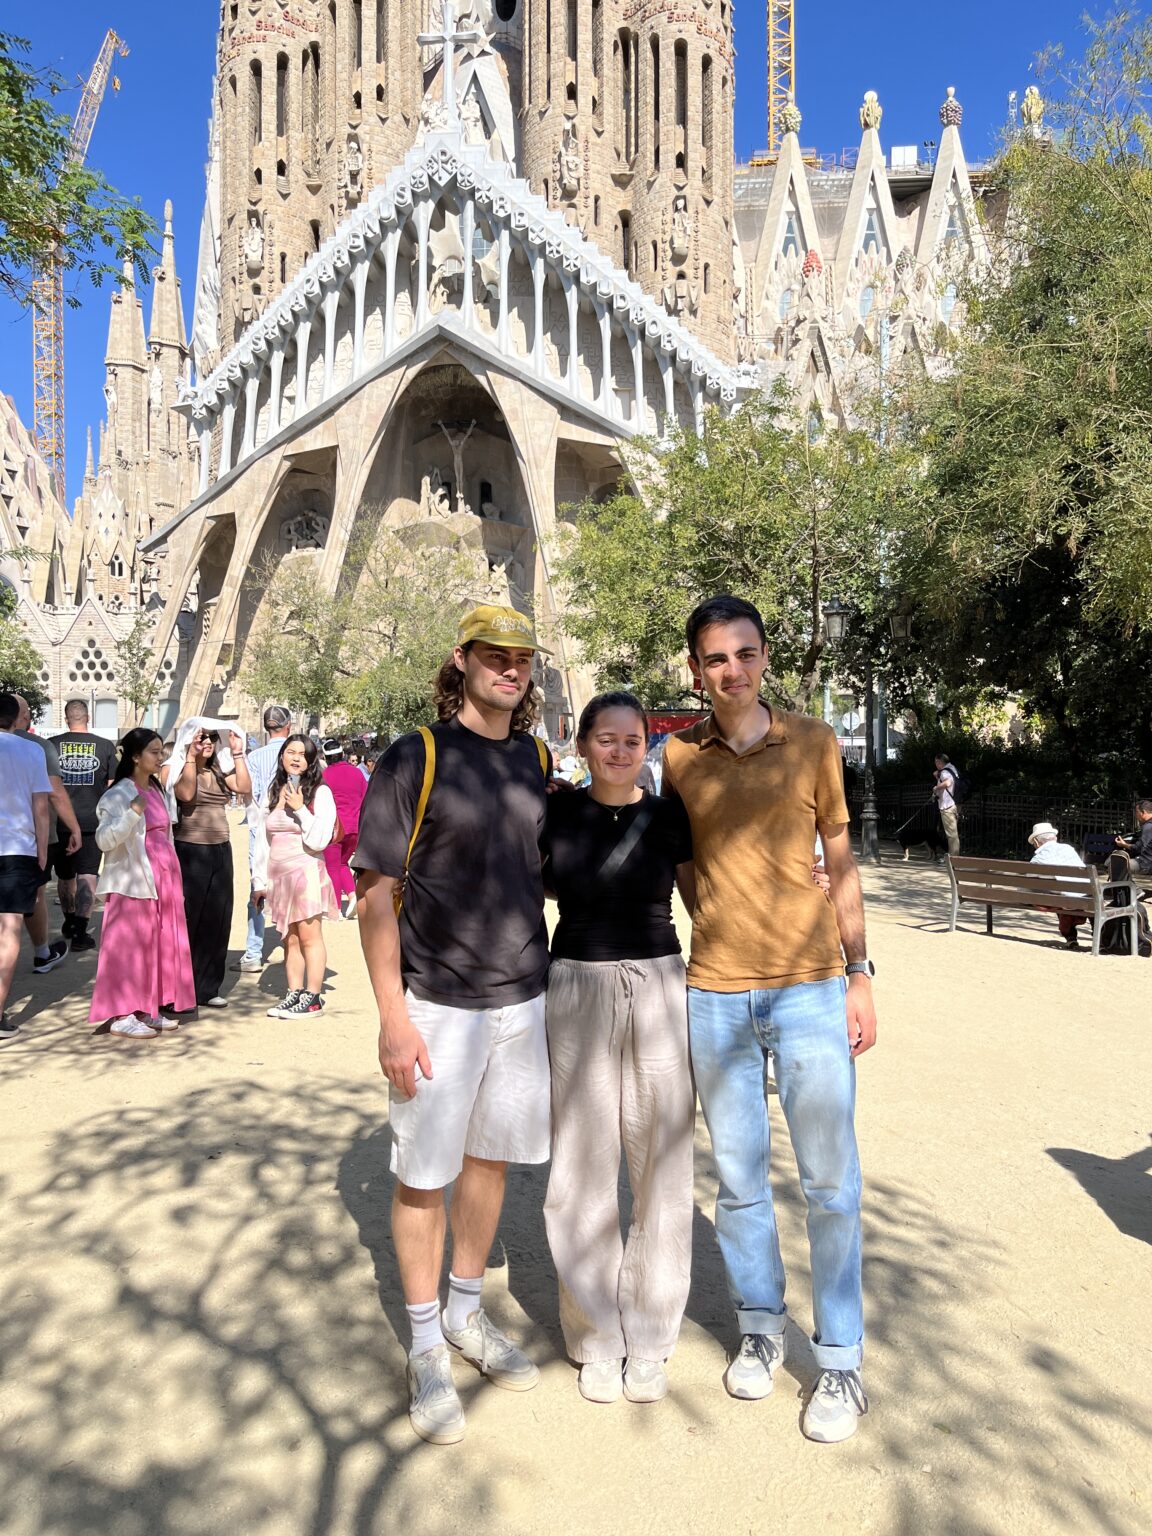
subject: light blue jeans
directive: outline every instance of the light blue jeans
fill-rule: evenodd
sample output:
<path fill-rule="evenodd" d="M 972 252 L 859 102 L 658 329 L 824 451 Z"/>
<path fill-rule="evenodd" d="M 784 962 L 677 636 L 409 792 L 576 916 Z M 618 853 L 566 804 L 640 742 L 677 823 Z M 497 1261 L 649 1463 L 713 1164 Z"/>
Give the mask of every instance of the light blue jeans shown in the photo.
<path fill-rule="evenodd" d="M 786 1322 L 785 1281 L 769 1174 L 770 1131 L 765 1082 L 766 1058 L 774 1057 L 776 1084 L 793 1145 L 806 1202 L 812 1278 L 815 1358 L 820 1369 L 853 1369 L 861 1364 L 863 1345 L 861 1258 L 861 1174 L 854 1130 L 855 1074 L 846 1031 L 845 982 L 838 979 L 732 994 L 689 989 L 690 1047 L 696 1082 L 719 1172 L 716 1230 L 741 1333 L 781 1333 Z"/>
<path fill-rule="evenodd" d="M 251 960 L 262 960 L 265 926 L 265 917 L 263 907 L 256 906 L 250 894 L 247 912 L 247 938 L 244 958 Z M 256 827 L 250 827 L 249 844 L 249 868 L 251 877 L 255 845 Z"/>

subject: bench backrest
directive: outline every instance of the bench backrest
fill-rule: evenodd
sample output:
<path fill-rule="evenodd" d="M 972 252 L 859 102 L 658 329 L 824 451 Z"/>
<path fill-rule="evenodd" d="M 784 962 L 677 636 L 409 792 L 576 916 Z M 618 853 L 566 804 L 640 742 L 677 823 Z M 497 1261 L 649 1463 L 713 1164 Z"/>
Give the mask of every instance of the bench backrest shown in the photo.
<path fill-rule="evenodd" d="M 1098 871 L 1093 867 L 1033 864 L 1027 861 L 996 860 L 960 855 L 948 858 L 949 873 L 960 900 L 995 905 L 1038 906 L 1060 911 L 1067 910 L 1092 912 L 1098 910 L 1101 898 Z"/>

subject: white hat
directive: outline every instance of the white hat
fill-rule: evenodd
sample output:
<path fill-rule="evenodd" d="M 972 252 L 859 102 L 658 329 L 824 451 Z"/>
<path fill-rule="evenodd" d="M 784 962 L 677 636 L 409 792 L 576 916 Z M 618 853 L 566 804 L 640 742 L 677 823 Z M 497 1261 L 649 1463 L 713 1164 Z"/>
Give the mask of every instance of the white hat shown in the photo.
<path fill-rule="evenodd" d="M 1039 843 L 1059 836 L 1058 829 L 1048 822 L 1042 822 L 1035 824 L 1028 839 L 1029 844 L 1036 847 Z"/>

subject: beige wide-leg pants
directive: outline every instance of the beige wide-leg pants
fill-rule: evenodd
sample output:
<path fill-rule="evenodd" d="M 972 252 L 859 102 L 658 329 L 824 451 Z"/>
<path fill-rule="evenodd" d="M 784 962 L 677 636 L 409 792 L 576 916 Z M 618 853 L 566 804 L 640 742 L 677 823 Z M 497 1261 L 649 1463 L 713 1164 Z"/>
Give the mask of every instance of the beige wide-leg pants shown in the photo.
<path fill-rule="evenodd" d="M 552 1080 L 552 1166 L 544 1212 L 549 1243 L 559 1277 L 561 1322 L 569 1355 L 580 1364 L 623 1357 L 666 1360 L 674 1349 L 689 1292 L 693 1211 L 693 1144 L 695 1100 L 688 1045 L 685 968 L 679 955 L 640 961 L 602 962 L 554 961 L 549 974 L 546 1017 Z M 622 1142 L 634 1197 L 627 1242 L 622 1241 L 618 1189 Z"/>

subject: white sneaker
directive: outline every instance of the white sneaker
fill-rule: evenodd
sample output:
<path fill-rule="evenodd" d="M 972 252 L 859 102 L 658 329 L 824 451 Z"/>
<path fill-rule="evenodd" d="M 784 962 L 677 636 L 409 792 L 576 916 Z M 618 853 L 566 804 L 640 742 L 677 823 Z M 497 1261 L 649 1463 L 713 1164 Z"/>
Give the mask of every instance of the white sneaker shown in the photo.
<path fill-rule="evenodd" d="M 116 1035 L 124 1037 L 147 1038 L 154 1038 L 160 1031 L 149 1022 L 139 1019 L 133 1013 L 112 1020 L 110 1026 L 110 1033 Z"/>
<path fill-rule="evenodd" d="M 840 1443 L 855 1434 L 859 1419 L 868 1412 L 868 1402 L 858 1371 L 827 1369 L 821 1372 L 812 1396 L 804 1411 L 801 1423 L 802 1433 L 811 1440 L 822 1443 Z"/>
<path fill-rule="evenodd" d="M 606 1404 L 618 1401 L 623 1393 L 623 1375 L 624 1359 L 618 1358 L 592 1362 L 586 1362 L 581 1365 L 578 1377 L 578 1388 L 582 1396 L 590 1402 Z"/>
<path fill-rule="evenodd" d="M 159 1032 L 173 1032 L 180 1028 L 181 1022 L 178 1017 L 161 1013 L 150 1020 L 152 1027 Z"/>
<path fill-rule="evenodd" d="M 442 1326 L 446 1341 L 496 1385 L 515 1391 L 529 1390 L 537 1385 L 540 1375 L 539 1370 L 519 1348 L 489 1320 L 481 1307 L 471 1315 L 464 1329 L 453 1331 L 447 1325 L 445 1312 L 442 1316 Z"/>
<path fill-rule="evenodd" d="M 238 960 L 231 962 L 230 969 L 244 974 L 257 974 L 262 972 L 264 968 L 264 960 L 243 956 Z"/>
<path fill-rule="evenodd" d="M 229 1000 L 223 996 L 218 994 L 207 1000 L 203 1006 L 218 1009 L 226 1009 L 229 1005 Z"/>
<path fill-rule="evenodd" d="M 450 1357 L 446 1346 L 440 1344 L 425 1352 L 408 1356 L 407 1379 L 410 1399 L 409 1416 L 413 1428 L 420 1438 L 434 1444 L 455 1444 L 464 1438 L 465 1421 L 461 1403 L 453 1383 Z"/>
<path fill-rule="evenodd" d="M 785 1334 L 743 1334 L 739 1350 L 727 1368 L 724 1378 L 725 1389 L 735 1398 L 746 1400 L 762 1400 L 773 1392 L 775 1374 L 785 1358 Z"/>
<path fill-rule="evenodd" d="M 628 1401 L 635 1403 L 653 1403 L 665 1398 L 668 1391 L 668 1381 L 663 1362 L 629 1358 L 624 1368 L 623 1385 L 624 1394 Z"/>

